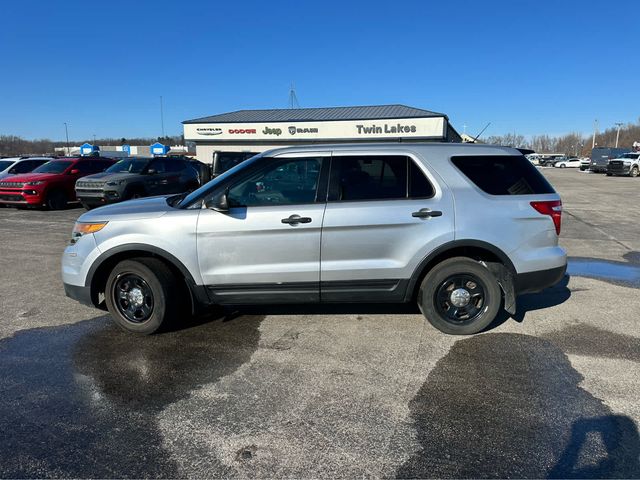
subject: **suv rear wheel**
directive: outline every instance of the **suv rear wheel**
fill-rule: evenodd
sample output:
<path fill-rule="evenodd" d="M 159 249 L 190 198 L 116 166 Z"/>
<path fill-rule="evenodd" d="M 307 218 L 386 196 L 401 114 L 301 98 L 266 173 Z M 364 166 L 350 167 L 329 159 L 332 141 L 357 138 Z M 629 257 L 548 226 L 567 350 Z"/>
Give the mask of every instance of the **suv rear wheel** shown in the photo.
<path fill-rule="evenodd" d="M 633 166 L 630 171 L 630 176 L 635 178 L 636 177 L 638 176 L 640 172 L 638 166 Z"/>
<path fill-rule="evenodd" d="M 175 277 L 166 265 L 162 261 L 152 258 L 138 258 L 131 260 L 124 260 L 117 264 L 111 272 L 106 282 L 105 299 L 107 307 L 117 325 L 125 330 L 135 333 L 146 335 L 154 333 L 174 318 L 178 311 L 179 300 L 175 295 L 179 291 Z"/>
<path fill-rule="evenodd" d="M 424 315 L 431 324 L 444 333 L 464 335 L 473 334 L 481 331 L 485 328 L 494 320 L 500 309 L 502 297 L 499 285 L 493 274 L 486 268 L 478 262 L 466 257 L 455 257 L 446 260 L 435 266 L 425 277 L 420 287 L 418 298 L 418 305 Z"/>

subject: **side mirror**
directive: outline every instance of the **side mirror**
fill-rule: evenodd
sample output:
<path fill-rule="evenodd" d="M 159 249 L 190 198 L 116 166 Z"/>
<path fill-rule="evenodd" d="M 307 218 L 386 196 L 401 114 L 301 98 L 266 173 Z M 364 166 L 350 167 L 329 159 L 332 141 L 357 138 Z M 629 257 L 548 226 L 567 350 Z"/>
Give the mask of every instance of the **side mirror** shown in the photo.
<path fill-rule="evenodd" d="M 154 169 L 148 169 L 147 173 L 150 175 L 154 175 L 158 172 Z"/>
<path fill-rule="evenodd" d="M 229 211 L 228 200 L 227 196 L 228 194 L 228 190 L 225 190 L 223 193 L 215 197 L 206 200 L 204 205 L 208 209 L 222 213 L 228 213 Z"/>
<path fill-rule="evenodd" d="M 68 173 L 71 175 L 75 175 L 80 173 L 80 170 L 78 169 L 73 169 Z"/>

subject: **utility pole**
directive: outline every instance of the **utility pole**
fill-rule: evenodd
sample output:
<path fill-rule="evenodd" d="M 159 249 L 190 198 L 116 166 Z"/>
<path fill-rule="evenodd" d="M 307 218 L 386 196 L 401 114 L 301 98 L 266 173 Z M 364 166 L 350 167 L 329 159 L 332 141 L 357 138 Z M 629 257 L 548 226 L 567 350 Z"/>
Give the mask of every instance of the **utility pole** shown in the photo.
<path fill-rule="evenodd" d="M 618 146 L 620 130 L 623 123 L 619 122 L 617 122 L 614 124 L 618 127 L 617 130 L 616 141 L 615 145 L 616 149 Z"/>
<path fill-rule="evenodd" d="M 160 96 L 160 108 L 161 126 L 162 138 L 166 137 L 165 136 L 164 126 L 163 113 L 163 98 L 164 97 Z"/>
<path fill-rule="evenodd" d="M 598 128 L 598 121 L 599 120 L 595 119 L 594 124 L 594 130 L 592 142 L 592 151 L 595 147 L 596 141 L 596 136 Z"/>
<path fill-rule="evenodd" d="M 66 139 L 66 149 L 65 153 L 67 156 L 70 155 L 69 146 L 68 129 L 67 122 L 64 122 Z"/>

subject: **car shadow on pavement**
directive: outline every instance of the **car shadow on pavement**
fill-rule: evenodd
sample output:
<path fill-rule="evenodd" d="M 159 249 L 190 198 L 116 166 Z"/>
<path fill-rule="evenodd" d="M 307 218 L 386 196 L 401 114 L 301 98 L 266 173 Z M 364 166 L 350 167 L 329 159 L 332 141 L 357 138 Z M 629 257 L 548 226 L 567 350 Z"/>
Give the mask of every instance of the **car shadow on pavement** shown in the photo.
<path fill-rule="evenodd" d="M 417 315 L 422 314 L 416 304 L 412 303 L 397 304 L 393 303 L 341 303 L 337 304 L 296 304 L 274 305 L 262 305 L 229 307 L 225 309 L 224 322 L 245 315 L 345 315 L 372 314 Z"/>
<path fill-rule="evenodd" d="M 186 398 L 203 385 L 214 383 L 235 371 L 249 361 L 259 345 L 261 316 L 246 316 L 228 322 L 212 321 L 166 334 L 141 337 L 119 330 L 107 315 L 69 325 L 24 330 L 0 341 L 0 478 L 96 477 L 105 478 L 176 478 L 181 476 L 178 465 L 166 449 L 165 440 L 159 429 L 157 415 L 169 405 Z M 227 466 L 212 463 L 212 476 L 227 476 Z"/>
<path fill-rule="evenodd" d="M 572 366 L 564 352 L 550 340 L 513 333 L 487 333 L 458 341 L 444 357 L 438 361 L 409 405 L 410 415 L 420 447 L 395 473 L 400 478 L 496 478 L 595 477 L 639 478 L 640 470 L 638 459 L 640 444 L 637 427 L 630 417 L 614 414 L 603 402 L 579 386 L 584 378 Z M 391 445 L 401 444 L 403 438 L 394 438 Z"/>

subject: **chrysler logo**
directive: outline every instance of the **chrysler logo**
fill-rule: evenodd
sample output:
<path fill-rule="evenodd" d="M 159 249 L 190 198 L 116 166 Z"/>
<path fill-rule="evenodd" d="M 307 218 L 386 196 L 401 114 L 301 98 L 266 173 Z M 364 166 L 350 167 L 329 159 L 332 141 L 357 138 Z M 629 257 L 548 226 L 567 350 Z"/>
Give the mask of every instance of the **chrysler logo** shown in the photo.
<path fill-rule="evenodd" d="M 196 130 L 198 134 L 203 135 L 219 135 L 223 133 L 223 130 L 220 128 L 197 128 Z"/>

